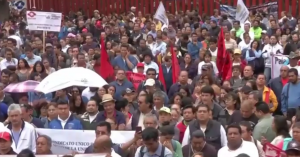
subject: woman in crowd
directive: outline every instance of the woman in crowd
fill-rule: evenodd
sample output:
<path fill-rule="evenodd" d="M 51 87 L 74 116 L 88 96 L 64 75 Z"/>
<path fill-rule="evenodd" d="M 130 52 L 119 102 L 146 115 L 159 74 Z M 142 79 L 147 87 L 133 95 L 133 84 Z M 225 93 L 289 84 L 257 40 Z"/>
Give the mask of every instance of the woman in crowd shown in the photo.
<path fill-rule="evenodd" d="M 16 72 L 19 78 L 20 82 L 25 81 L 27 80 L 30 73 L 31 68 L 30 67 L 28 63 L 25 59 L 20 59 L 18 63 L 17 70 Z"/>

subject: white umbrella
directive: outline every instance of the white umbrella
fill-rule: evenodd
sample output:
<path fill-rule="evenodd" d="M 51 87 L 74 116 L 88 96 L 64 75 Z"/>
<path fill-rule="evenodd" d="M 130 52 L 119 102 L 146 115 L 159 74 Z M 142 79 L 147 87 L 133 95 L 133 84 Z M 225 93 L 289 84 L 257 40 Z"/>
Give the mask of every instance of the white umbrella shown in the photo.
<path fill-rule="evenodd" d="M 44 93 L 48 93 L 63 89 L 69 87 L 73 86 L 94 87 L 101 87 L 108 84 L 107 83 L 100 75 L 99 75 L 93 71 L 85 68 L 77 67 L 73 67 L 75 68 L 68 68 L 59 70 L 51 74 L 44 79 L 35 89 L 37 91 L 43 92 Z"/>

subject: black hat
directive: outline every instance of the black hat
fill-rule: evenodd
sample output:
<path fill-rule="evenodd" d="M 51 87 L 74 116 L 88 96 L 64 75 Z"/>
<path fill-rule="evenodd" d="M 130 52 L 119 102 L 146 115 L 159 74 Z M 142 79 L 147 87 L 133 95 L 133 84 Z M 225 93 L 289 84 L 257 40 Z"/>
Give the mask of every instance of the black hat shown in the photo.
<path fill-rule="evenodd" d="M 300 146 L 299 142 L 293 140 L 288 143 L 286 151 L 293 150 L 300 151 Z"/>

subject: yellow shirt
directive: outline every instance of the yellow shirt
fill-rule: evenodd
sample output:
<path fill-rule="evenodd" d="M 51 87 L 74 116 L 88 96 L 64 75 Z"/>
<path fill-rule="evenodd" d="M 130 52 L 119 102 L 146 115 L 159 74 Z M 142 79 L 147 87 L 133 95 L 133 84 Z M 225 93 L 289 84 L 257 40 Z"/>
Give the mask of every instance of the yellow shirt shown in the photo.
<path fill-rule="evenodd" d="M 272 89 L 269 88 L 265 86 L 263 92 L 263 101 L 266 101 L 266 95 L 269 94 L 269 102 L 265 102 L 268 103 L 270 104 L 268 105 L 272 104 L 272 108 L 270 105 L 270 112 L 274 112 L 277 108 L 278 107 L 278 103 L 277 98 Z"/>

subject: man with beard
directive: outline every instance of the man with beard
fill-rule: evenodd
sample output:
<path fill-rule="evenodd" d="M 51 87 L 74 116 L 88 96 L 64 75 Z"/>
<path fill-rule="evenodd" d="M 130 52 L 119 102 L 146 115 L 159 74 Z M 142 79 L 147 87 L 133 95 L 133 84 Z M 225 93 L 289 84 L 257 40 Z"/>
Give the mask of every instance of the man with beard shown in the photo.
<path fill-rule="evenodd" d="M 242 153 L 246 154 L 252 157 L 259 157 L 259 154 L 257 149 L 254 143 L 242 140 L 242 132 L 241 127 L 237 124 L 233 124 L 228 126 L 226 131 L 227 133 L 227 139 L 228 141 L 227 146 L 225 146 L 218 151 L 218 157 L 235 157 Z"/>

